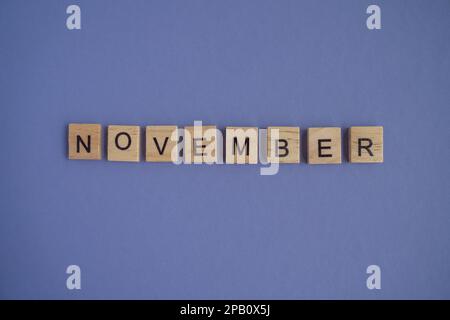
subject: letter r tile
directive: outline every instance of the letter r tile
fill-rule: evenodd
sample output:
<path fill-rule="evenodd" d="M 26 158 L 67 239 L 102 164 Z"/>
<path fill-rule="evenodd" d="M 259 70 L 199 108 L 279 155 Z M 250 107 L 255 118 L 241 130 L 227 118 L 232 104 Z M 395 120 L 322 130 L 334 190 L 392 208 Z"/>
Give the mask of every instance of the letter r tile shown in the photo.
<path fill-rule="evenodd" d="M 384 159 L 383 158 L 383 126 L 355 126 L 349 128 L 348 137 L 349 161 L 353 163 L 382 163 Z"/>

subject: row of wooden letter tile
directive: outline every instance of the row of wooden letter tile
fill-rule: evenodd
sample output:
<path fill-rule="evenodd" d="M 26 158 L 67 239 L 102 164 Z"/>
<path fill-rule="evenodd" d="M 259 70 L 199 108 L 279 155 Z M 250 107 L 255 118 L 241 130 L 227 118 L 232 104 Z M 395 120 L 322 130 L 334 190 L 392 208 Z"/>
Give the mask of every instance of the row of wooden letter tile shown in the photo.
<path fill-rule="evenodd" d="M 216 163 L 220 154 L 220 133 L 215 126 L 192 126 L 184 128 L 183 136 L 184 163 Z M 383 162 L 383 126 L 358 126 L 349 128 L 348 141 L 349 161 L 355 163 L 378 163 Z M 336 164 L 342 162 L 341 153 L 341 128 L 335 127 L 323 127 L 319 128 L 307 128 L 307 156 L 309 164 Z M 225 131 L 225 162 L 231 164 L 256 164 L 258 160 L 258 146 L 262 146 L 259 142 L 259 129 L 255 127 L 227 127 Z M 265 146 L 267 162 L 292 163 L 300 163 L 300 127 L 268 127 Z M 145 159 L 149 162 L 175 162 L 180 150 L 180 138 L 178 126 L 146 126 L 146 148 Z M 81 159 L 100 160 L 102 156 L 101 135 L 102 128 L 100 124 L 79 124 L 73 123 L 68 125 L 68 159 Z M 107 160 L 112 161 L 127 161 L 136 162 L 140 161 L 140 126 L 109 125 L 107 132 Z"/>

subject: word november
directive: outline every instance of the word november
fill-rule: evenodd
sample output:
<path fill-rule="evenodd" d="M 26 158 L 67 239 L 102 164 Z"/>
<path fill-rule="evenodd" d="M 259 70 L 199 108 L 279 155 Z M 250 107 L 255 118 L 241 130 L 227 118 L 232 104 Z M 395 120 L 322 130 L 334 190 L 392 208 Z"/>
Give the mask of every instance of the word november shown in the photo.
<path fill-rule="evenodd" d="M 301 159 L 300 155 L 301 145 L 299 127 L 269 127 L 265 129 L 260 129 L 256 127 L 226 127 L 224 140 L 221 131 L 214 126 L 202 126 L 197 124 L 180 130 L 177 126 L 146 126 L 145 131 L 145 161 L 150 162 L 197 163 L 223 163 L 222 151 L 225 140 L 225 164 L 257 164 L 259 159 L 262 163 L 300 163 Z M 348 160 L 353 163 L 383 163 L 383 126 L 355 126 L 348 129 Z M 337 164 L 342 163 L 341 150 L 341 128 L 335 127 L 307 128 L 307 158 L 309 164 Z M 102 159 L 102 126 L 98 124 L 81 124 L 71 123 L 68 127 L 68 159 L 79 159 L 98 160 Z M 107 129 L 107 161 L 125 161 L 140 162 L 141 130 L 140 126 L 109 125 Z"/>

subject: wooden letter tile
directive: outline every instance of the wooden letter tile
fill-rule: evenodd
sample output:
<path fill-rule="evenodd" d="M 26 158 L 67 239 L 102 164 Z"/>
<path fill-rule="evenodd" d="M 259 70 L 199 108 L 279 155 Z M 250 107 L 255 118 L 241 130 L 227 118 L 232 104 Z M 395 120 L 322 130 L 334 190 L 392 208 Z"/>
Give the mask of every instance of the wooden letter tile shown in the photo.
<path fill-rule="evenodd" d="M 300 163 L 300 127 L 267 127 L 267 159 L 269 163 L 278 161 L 278 163 Z"/>
<path fill-rule="evenodd" d="M 185 127 L 184 134 L 184 158 L 185 156 L 184 162 L 187 164 L 195 163 L 197 164 L 201 163 L 205 163 L 212 164 L 217 162 L 217 135 L 216 126 L 191 126 Z"/>
<path fill-rule="evenodd" d="M 77 124 L 73 123 L 68 125 L 68 155 L 69 159 L 76 159 L 99 160 L 101 159 L 101 124 Z"/>
<path fill-rule="evenodd" d="M 341 128 L 329 127 L 325 127 L 321 128 L 308 128 L 308 163 L 313 164 L 337 164 L 341 163 Z"/>
<path fill-rule="evenodd" d="M 258 127 L 226 127 L 226 164 L 257 164 L 258 160 Z"/>
<path fill-rule="evenodd" d="M 357 127 L 351 127 L 348 132 L 349 146 L 349 161 L 353 163 L 383 163 L 383 127 L 379 126 L 359 126 Z"/>
<path fill-rule="evenodd" d="M 177 146 L 178 138 L 178 131 L 177 126 L 146 126 L 146 161 L 148 162 L 174 162 L 178 160 L 178 150 Z M 172 161 L 172 155 L 176 158 Z"/>
<path fill-rule="evenodd" d="M 110 125 L 108 128 L 108 161 L 120 161 L 139 162 L 140 152 L 140 126 L 132 126 Z"/>

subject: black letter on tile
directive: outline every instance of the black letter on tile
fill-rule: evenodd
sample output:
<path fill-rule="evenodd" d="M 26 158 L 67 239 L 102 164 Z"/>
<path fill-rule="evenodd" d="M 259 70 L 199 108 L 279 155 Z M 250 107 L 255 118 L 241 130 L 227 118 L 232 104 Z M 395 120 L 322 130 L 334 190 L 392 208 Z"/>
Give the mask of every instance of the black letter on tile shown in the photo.
<path fill-rule="evenodd" d="M 361 156 L 361 152 L 363 148 L 364 149 L 368 152 L 370 156 L 373 156 L 373 154 L 371 150 L 369 149 L 372 147 L 373 143 L 371 139 L 367 138 L 359 138 L 358 141 L 358 156 Z M 363 146 L 362 144 L 363 140 L 364 142 L 368 142 L 368 145 Z"/>
<path fill-rule="evenodd" d="M 163 144 L 162 149 L 160 147 L 156 137 L 153 137 L 153 139 L 157 148 L 158 151 L 160 155 L 163 155 L 165 149 L 168 141 L 168 137 L 166 137 Z"/>
<path fill-rule="evenodd" d="M 288 156 L 289 152 L 288 145 L 288 141 L 285 139 L 277 139 L 279 140 L 275 140 L 276 144 L 276 156 L 281 158 L 284 157 Z M 280 154 L 279 152 L 280 150 L 284 150 L 285 151 L 284 154 Z M 285 145 L 281 146 L 279 144 L 280 142 L 284 144 Z"/>
<path fill-rule="evenodd" d="M 240 155 L 242 155 L 245 147 L 246 151 L 246 156 L 249 156 L 249 137 L 247 137 L 245 138 L 245 142 L 243 148 L 239 148 L 239 146 L 238 142 L 237 137 L 234 137 L 233 144 L 233 154 L 236 154 L 236 146 L 237 148 L 239 156 Z"/>
<path fill-rule="evenodd" d="M 121 150 L 125 150 L 129 148 L 131 145 L 131 138 L 129 134 L 125 132 L 120 132 L 122 133 L 117 134 L 115 138 L 115 144 L 117 148 Z M 123 135 L 126 136 L 128 140 L 128 142 L 126 146 L 124 147 L 119 146 L 119 137 Z"/>
<path fill-rule="evenodd" d="M 202 143 L 204 139 L 202 138 L 194 138 L 193 140 L 192 138 L 194 151 L 194 156 L 205 156 L 204 152 L 203 154 L 203 149 L 206 148 L 206 145 L 202 144 Z M 200 147 L 201 149 L 201 153 L 199 153 L 197 152 Z M 200 141 L 200 145 L 199 143 Z"/>
<path fill-rule="evenodd" d="M 331 139 L 319 139 L 318 142 L 318 157 L 332 157 L 332 154 L 322 154 L 322 150 L 329 149 L 331 149 L 331 146 L 322 146 L 322 143 L 325 142 L 331 142 Z"/>
<path fill-rule="evenodd" d="M 92 136 L 88 135 L 88 139 L 87 146 L 78 134 L 77 137 L 77 153 L 80 153 L 80 143 L 82 144 L 87 153 L 90 153 L 91 151 L 91 137 Z"/>

